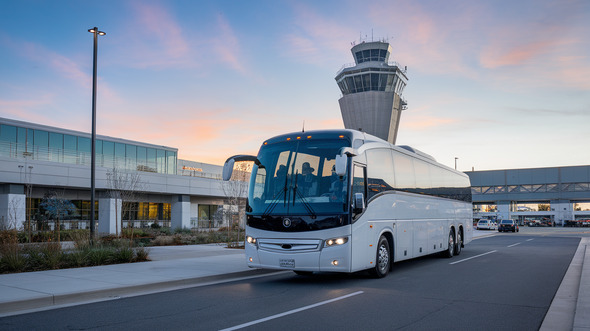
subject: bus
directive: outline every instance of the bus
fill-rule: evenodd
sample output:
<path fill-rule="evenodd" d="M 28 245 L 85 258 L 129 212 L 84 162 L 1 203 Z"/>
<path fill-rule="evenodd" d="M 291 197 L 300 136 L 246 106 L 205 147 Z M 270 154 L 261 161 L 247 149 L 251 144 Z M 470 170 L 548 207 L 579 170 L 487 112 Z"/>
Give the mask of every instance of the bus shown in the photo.
<path fill-rule="evenodd" d="M 358 131 L 346 129 L 298 132 L 276 136 L 265 141 L 260 148 L 258 155 L 238 155 L 228 158 L 223 167 L 223 180 L 229 180 L 236 162 L 249 161 L 253 162 L 246 203 L 245 238 L 245 253 L 248 266 L 254 268 L 291 270 L 300 275 L 308 275 L 314 272 L 342 272 L 349 273 L 366 270 L 378 278 L 386 276 L 396 262 L 435 253 L 451 257 L 460 254 L 463 247 L 472 240 L 473 232 L 471 194 L 469 177 L 463 173 L 436 162 L 434 158 L 410 147 L 393 145 L 377 137 Z"/>

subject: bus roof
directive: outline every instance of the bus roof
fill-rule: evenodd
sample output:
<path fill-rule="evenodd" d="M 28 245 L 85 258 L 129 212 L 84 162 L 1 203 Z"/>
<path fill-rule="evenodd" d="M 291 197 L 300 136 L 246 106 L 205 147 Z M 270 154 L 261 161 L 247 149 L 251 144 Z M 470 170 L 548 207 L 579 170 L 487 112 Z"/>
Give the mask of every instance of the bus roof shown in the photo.
<path fill-rule="evenodd" d="M 367 143 L 379 143 L 384 145 L 384 147 L 402 148 L 407 151 L 433 161 L 437 161 L 430 155 L 407 145 L 393 145 L 386 141 L 380 138 L 361 131 L 346 129 L 334 129 L 332 130 L 318 130 L 295 132 L 279 135 L 266 140 L 263 144 L 271 144 L 284 141 L 293 140 L 317 139 L 336 138 L 347 138 L 351 143 L 353 148 L 358 148 Z"/>

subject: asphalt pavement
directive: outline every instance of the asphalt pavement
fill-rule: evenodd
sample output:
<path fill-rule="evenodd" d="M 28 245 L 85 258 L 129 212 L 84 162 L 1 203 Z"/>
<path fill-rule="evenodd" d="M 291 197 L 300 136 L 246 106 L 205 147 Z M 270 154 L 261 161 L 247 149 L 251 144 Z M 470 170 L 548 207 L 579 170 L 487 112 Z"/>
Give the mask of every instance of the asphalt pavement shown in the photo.
<path fill-rule="evenodd" d="M 151 261 L 147 262 L 110 265 L 91 267 L 8 274 L 0 274 L 0 317 L 56 308 L 86 303 L 159 292 L 175 289 L 204 285 L 250 277 L 259 277 L 271 271 L 248 268 L 243 250 L 227 248 L 224 244 L 149 247 Z M 590 330 L 590 237 L 582 237 L 581 241 L 557 293 L 545 318 L 541 330 Z M 479 231 L 475 230 L 474 239 L 498 234 L 494 231 Z"/>

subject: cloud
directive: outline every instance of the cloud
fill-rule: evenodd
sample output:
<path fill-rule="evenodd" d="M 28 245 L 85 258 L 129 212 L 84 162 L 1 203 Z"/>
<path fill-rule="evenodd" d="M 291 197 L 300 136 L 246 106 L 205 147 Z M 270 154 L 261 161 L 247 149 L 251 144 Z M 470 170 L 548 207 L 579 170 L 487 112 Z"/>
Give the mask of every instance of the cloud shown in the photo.
<path fill-rule="evenodd" d="M 327 63 L 332 63 L 333 59 L 349 52 L 349 42 L 357 32 L 348 24 L 344 21 L 333 19 L 334 15 L 326 16 L 322 16 L 315 10 L 303 4 L 294 4 L 294 16 L 292 20 L 293 26 L 293 31 L 285 36 L 283 40 L 282 47 L 285 56 L 296 59 L 302 62 L 319 65 Z"/>
<path fill-rule="evenodd" d="M 121 28 L 120 36 L 110 35 L 113 44 L 119 44 L 117 58 L 121 59 L 125 65 L 141 69 L 150 68 L 160 69 L 171 68 L 188 68 L 197 66 L 196 55 L 184 35 L 183 30 L 177 19 L 171 14 L 169 9 L 159 4 L 133 0 L 130 4 L 131 10 L 131 18 L 127 23 L 127 27 Z"/>
<path fill-rule="evenodd" d="M 217 22 L 219 33 L 211 42 L 213 45 L 214 52 L 219 56 L 218 58 L 222 63 L 226 63 L 233 69 L 243 74 L 247 72 L 242 60 L 237 56 L 242 53 L 240 44 L 231 26 L 225 17 L 221 15 L 218 15 Z"/>

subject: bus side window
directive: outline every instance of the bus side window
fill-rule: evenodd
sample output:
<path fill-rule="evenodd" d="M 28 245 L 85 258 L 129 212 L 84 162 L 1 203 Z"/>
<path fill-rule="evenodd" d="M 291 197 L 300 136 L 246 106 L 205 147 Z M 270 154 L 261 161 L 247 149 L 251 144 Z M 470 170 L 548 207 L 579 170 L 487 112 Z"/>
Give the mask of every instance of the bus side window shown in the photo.
<path fill-rule="evenodd" d="M 366 180 L 366 174 L 365 167 L 355 164 L 354 167 L 353 181 L 352 186 L 351 199 L 355 198 L 354 197 L 355 193 L 362 193 L 364 198 L 365 204 L 367 199 Z M 356 218 L 356 214 L 353 218 Z"/>

